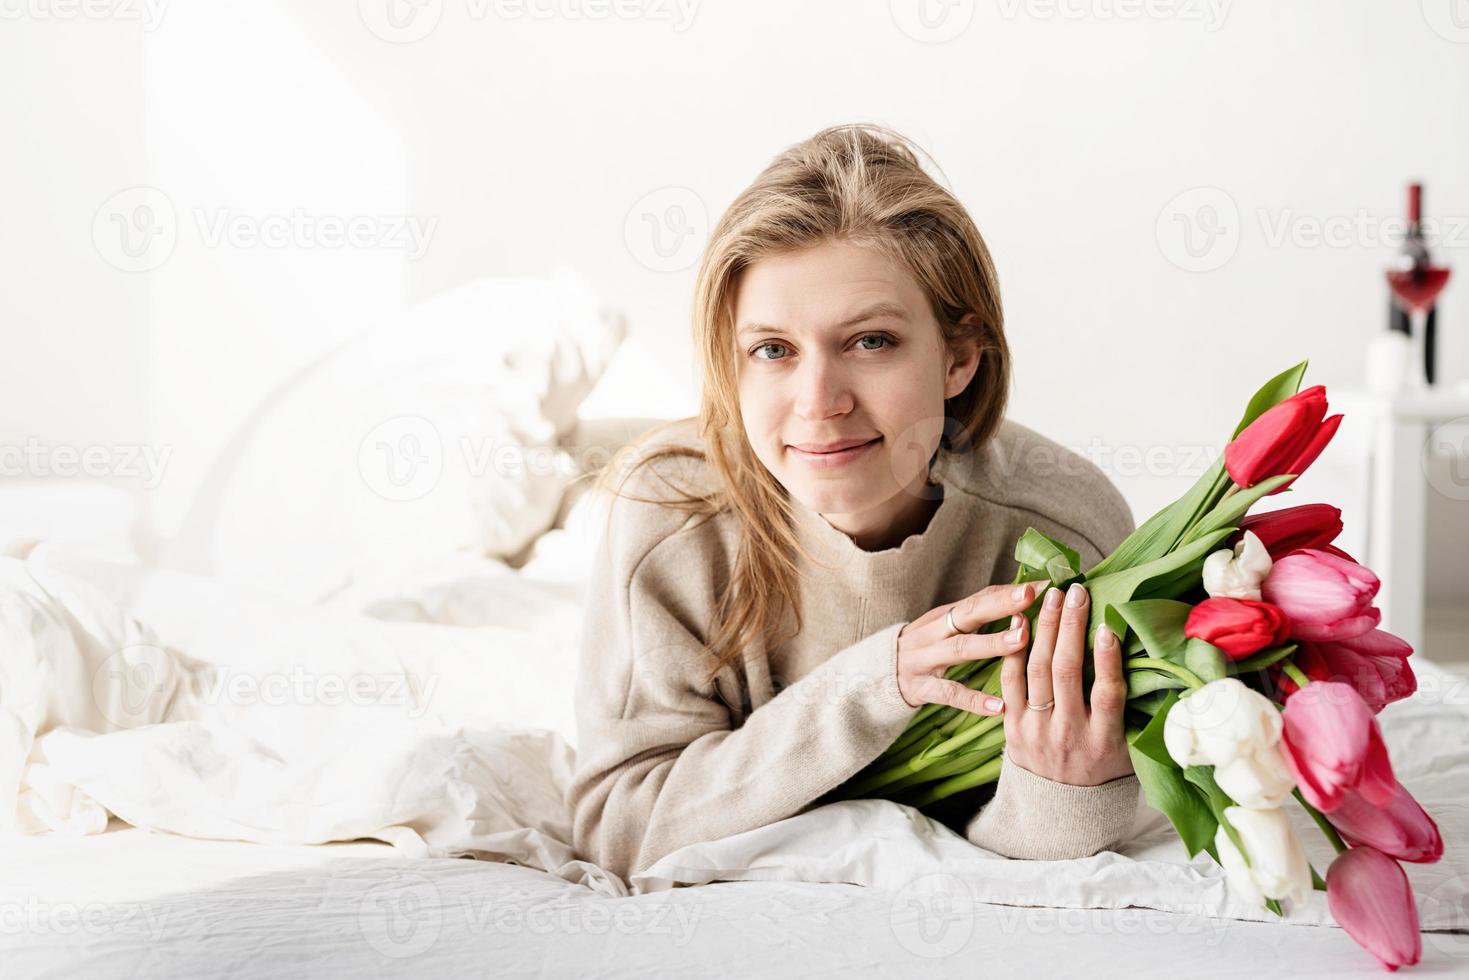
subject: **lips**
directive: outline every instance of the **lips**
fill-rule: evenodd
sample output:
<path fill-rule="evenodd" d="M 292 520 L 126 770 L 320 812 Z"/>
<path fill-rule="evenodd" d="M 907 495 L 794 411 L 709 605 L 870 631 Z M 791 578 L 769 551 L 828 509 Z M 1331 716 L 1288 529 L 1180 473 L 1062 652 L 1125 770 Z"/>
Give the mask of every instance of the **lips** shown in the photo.
<path fill-rule="evenodd" d="M 846 439 L 828 443 L 817 443 L 791 444 L 791 448 L 797 449 L 805 453 L 818 454 L 829 454 L 874 442 L 880 437 Z"/>

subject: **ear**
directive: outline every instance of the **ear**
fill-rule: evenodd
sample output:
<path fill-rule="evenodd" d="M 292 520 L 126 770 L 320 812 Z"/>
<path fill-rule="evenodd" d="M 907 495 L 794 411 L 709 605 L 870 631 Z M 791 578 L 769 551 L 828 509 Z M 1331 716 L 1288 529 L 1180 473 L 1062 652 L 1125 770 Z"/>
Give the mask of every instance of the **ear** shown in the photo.
<path fill-rule="evenodd" d="M 975 335 L 980 322 L 974 313 L 967 313 L 960 319 L 960 324 L 969 328 L 968 332 L 948 350 L 947 360 L 949 364 L 945 380 L 945 399 L 956 397 L 969 385 L 977 370 L 981 356 L 978 339 Z"/>

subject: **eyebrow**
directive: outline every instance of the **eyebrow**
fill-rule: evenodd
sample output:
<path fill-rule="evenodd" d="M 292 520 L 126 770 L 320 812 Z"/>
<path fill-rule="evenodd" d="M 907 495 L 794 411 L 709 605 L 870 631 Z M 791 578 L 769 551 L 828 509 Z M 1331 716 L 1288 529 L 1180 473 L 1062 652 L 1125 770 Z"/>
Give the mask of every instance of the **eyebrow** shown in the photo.
<path fill-rule="evenodd" d="M 890 317 L 906 321 L 908 317 L 906 309 L 898 303 L 885 301 L 873 305 L 862 311 L 835 324 L 833 330 L 842 330 L 872 319 Z M 774 331 L 779 332 L 781 328 L 759 323 L 745 323 L 738 330 L 736 335 L 742 337 L 748 334 Z"/>

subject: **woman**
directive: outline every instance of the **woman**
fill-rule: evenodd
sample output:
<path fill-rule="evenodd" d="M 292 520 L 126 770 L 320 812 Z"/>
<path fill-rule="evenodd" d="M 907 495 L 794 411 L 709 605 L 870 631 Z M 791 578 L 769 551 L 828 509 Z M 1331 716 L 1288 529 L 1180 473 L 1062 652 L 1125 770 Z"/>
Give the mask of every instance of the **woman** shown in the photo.
<path fill-rule="evenodd" d="M 1120 646 L 1105 628 L 1098 633 L 1089 706 L 1081 685 L 1089 602 L 1085 589 L 1051 590 L 1032 639 L 1023 621 L 1009 634 L 969 635 L 984 624 L 1027 609 L 1035 586 L 986 585 L 1014 578 L 1014 543 L 1029 525 L 1073 545 L 1091 565 L 1134 529 L 1127 503 L 1096 466 L 1003 416 L 1010 374 L 996 275 L 985 244 L 959 201 L 926 174 L 905 139 L 879 127 L 845 126 L 825 130 L 781 154 L 731 205 L 712 234 L 698 277 L 695 327 L 704 380 L 700 415 L 655 428 L 634 449 L 632 465 L 602 482 L 616 491 L 587 603 L 576 697 L 578 760 L 569 792 L 576 849 L 589 860 L 627 877 L 679 847 L 756 828 L 805 810 L 884 751 L 924 703 L 940 703 L 1003 718 L 1007 746 L 994 796 L 963 828 L 971 842 L 1005 856 L 1048 859 L 1084 856 L 1117 843 L 1132 824 L 1139 794 L 1123 736 Z M 1002 703 L 942 678 L 953 663 L 1003 655 Z"/>

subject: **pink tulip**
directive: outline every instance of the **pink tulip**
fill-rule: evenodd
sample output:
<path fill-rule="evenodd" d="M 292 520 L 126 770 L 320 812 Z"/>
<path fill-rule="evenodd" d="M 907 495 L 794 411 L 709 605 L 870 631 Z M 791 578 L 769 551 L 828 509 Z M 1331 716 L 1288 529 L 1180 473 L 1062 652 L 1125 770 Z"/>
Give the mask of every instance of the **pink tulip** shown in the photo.
<path fill-rule="evenodd" d="M 1330 812 L 1328 820 L 1349 844 L 1372 847 L 1397 860 L 1418 863 L 1434 863 L 1442 857 L 1443 841 L 1437 824 L 1401 784 L 1397 782 L 1391 801 L 1385 807 L 1373 804 L 1356 791 L 1346 793 L 1337 808 Z"/>
<path fill-rule="evenodd" d="M 1310 640 L 1341 640 L 1361 635 L 1375 628 L 1380 620 L 1380 612 L 1370 604 L 1381 586 L 1377 576 L 1364 566 L 1318 549 L 1307 548 L 1294 551 L 1275 561 L 1261 588 L 1263 599 L 1280 607 L 1290 619 L 1293 637 Z"/>
<path fill-rule="evenodd" d="M 1395 861 L 1371 847 L 1354 847 L 1338 855 L 1328 869 L 1326 877 L 1328 907 L 1335 921 L 1360 945 L 1375 957 L 1389 970 L 1418 963 L 1421 955 L 1421 937 L 1417 910 L 1409 883 L 1403 870 Z"/>
<path fill-rule="evenodd" d="M 1297 666 L 1312 680 L 1333 680 L 1347 683 L 1354 687 L 1375 714 L 1388 704 L 1412 695 L 1417 689 L 1416 677 L 1407 659 L 1412 653 L 1412 647 L 1400 638 L 1383 630 L 1373 630 L 1360 636 L 1338 641 L 1302 642 L 1294 657 Z M 1270 675 L 1287 696 L 1296 692 L 1297 686 L 1288 676 L 1273 666 Z"/>
<path fill-rule="evenodd" d="M 1355 789 L 1370 802 L 1384 807 L 1391 801 L 1396 783 L 1388 753 L 1373 713 L 1353 687 L 1339 681 L 1314 681 L 1288 699 L 1282 716 L 1283 728 L 1281 740 L 1287 763 L 1305 800 L 1324 813 L 1336 810 L 1345 794 Z"/>

